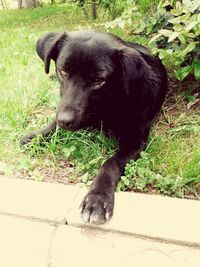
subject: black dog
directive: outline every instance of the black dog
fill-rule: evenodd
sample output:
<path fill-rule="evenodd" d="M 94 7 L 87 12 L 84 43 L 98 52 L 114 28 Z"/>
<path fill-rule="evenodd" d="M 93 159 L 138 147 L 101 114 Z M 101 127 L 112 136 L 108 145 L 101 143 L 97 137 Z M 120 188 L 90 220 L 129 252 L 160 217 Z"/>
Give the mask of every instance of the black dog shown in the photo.
<path fill-rule="evenodd" d="M 145 47 L 135 44 L 126 42 L 112 34 L 89 31 L 77 32 L 50 33 L 38 40 L 36 49 L 38 54 L 45 64 L 45 72 L 49 74 L 49 68 L 51 59 L 55 61 L 56 71 L 61 87 L 61 100 L 57 110 L 57 114 L 55 120 L 48 126 L 37 133 L 33 133 L 25 137 L 22 141 L 23 145 L 39 134 L 47 137 L 58 126 L 67 130 L 76 130 L 83 128 L 91 127 L 111 132 L 119 140 L 119 148 L 115 155 L 106 161 L 101 168 L 89 192 L 84 199 L 81 205 L 82 213 L 82 217 L 85 222 L 96 223 L 103 223 L 111 217 L 113 213 L 115 188 L 123 172 L 126 163 L 131 159 L 137 160 L 140 152 L 145 148 L 148 137 L 152 120 L 157 112 L 159 111 L 164 100 L 167 88 L 167 76 L 166 71 L 160 60 L 153 57 Z"/>

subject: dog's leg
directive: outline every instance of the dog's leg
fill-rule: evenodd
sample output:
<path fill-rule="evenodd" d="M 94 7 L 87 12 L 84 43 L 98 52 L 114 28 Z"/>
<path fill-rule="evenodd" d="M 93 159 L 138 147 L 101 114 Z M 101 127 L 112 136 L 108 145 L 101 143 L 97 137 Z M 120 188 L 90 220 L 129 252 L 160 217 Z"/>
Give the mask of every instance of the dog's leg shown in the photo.
<path fill-rule="evenodd" d="M 47 137 L 51 134 L 55 132 L 56 128 L 57 125 L 56 120 L 53 120 L 50 124 L 39 131 L 35 131 L 27 135 L 22 139 L 20 143 L 23 145 L 28 143 L 29 142 L 38 135 L 42 135 L 43 137 Z"/>
<path fill-rule="evenodd" d="M 141 151 L 145 148 L 148 135 L 147 133 L 146 138 L 141 139 L 137 139 L 138 142 L 130 143 L 124 146 L 124 144 L 120 147 L 117 153 L 103 164 L 98 175 L 97 176 L 92 187 L 84 199 L 81 205 L 81 211 L 84 222 L 89 223 L 99 224 L 103 223 L 111 217 L 113 213 L 114 201 L 114 194 L 116 187 L 117 183 L 119 180 L 124 170 L 124 168 L 127 162 L 132 159 L 136 160 L 138 157 Z"/>

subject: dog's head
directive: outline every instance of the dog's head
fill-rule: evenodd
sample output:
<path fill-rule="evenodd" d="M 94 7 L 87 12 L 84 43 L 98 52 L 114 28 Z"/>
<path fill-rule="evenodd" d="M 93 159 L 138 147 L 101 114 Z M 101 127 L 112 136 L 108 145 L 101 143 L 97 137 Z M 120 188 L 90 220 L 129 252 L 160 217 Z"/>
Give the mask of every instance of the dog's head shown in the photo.
<path fill-rule="evenodd" d="M 107 97 L 108 91 L 112 90 L 116 91 L 123 87 L 124 93 L 128 93 L 131 81 L 143 78 L 146 74 L 146 67 L 139 54 L 136 50 L 125 46 L 122 40 L 106 33 L 83 31 L 85 32 L 50 33 L 39 39 L 36 47 L 37 53 L 44 62 L 45 66 L 45 72 L 49 74 L 50 61 L 54 59 L 58 78 L 61 85 L 61 100 L 57 110 L 57 122 L 60 127 L 73 130 L 81 127 L 85 119 L 96 112 L 100 108 L 102 109 Z M 113 101 L 115 98 L 115 93 L 113 93 Z"/>

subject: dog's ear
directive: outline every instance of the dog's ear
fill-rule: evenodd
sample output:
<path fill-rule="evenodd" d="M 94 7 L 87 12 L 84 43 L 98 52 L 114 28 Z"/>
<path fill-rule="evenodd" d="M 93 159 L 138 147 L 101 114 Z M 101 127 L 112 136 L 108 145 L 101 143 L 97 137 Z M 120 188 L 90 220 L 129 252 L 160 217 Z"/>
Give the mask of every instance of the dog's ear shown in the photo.
<path fill-rule="evenodd" d="M 49 71 L 49 68 L 51 59 L 53 59 L 55 62 L 58 56 L 58 46 L 66 36 L 66 35 L 65 31 L 64 33 L 53 32 L 47 34 L 43 37 L 38 39 L 36 46 L 36 50 L 40 58 L 44 61 L 45 67 L 45 71 L 48 75 Z"/>
<path fill-rule="evenodd" d="M 150 72 L 150 68 L 145 61 L 140 53 L 136 50 L 130 47 L 125 47 L 117 51 L 120 59 L 120 63 L 122 70 L 122 72 L 125 88 L 128 95 L 129 93 L 130 88 L 134 86 L 134 84 L 138 83 L 142 84 L 149 76 Z"/>

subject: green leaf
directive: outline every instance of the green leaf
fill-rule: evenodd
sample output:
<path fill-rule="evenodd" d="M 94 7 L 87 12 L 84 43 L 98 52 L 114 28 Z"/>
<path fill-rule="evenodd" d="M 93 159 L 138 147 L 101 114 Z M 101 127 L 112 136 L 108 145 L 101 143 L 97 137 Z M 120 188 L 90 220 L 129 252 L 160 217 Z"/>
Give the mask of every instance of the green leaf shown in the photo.
<path fill-rule="evenodd" d="M 184 25 L 186 21 L 187 22 L 190 17 L 190 12 L 188 12 L 188 13 L 181 16 L 179 16 L 175 18 L 170 19 L 169 22 L 173 24 L 177 24 L 184 23 Z"/>
<path fill-rule="evenodd" d="M 184 44 L 185 45 L 187 40 L 186 36 L 184 34 L 180 34 L 179 37 L 179 38 L 181 42 L 181 44 Z"/>
<path fill-rule="evenodd" d="M 159 30 L 159 32 L 160 34 L 170 38 L 171 34 L 172 36 L 173 31 L 165 29 L 163 29 Z"/>
<path fill-rule="evenodd" d="M 200 62 L 196 62 L 194 66 L 194 75 L 197 81 L 198 80 L 200 79 Z"/>
<path fill-rule="evenodd" d="M 30 170 L 32 167 L 31 161 L 29 159 L 23 158 L 19 163 L 18 161 L 17 168 L 19 170 Z"/>
<path fill-rule="evenodd" d="M 159 54 L 159 58 L 162 59 L 166 58 L 167 57 L 171 54 L 173 54 L 169 52 L 169 50 L 164 49 L 160 49 Z"/>
<path fill-rule="evenodd" d="M 142 21 L 140 21 L 140 23 L 139 27 L 136 27 L 138 28 L 134 30 L 134 33 L 138 34 L 144 31 L 145 27 L 145 23 Z"/>
<path fill-rule="evenodd" d="M 125 185 L 128 186 L 129 186 L 130 183 L 127 177 L 126 176 L 122 176 L 121 178 Z"/>
<path fill-rule="evenodd" d="M 133 4 L 134 1 L 132 0 L 127 0 L 127 3 L 128 5 Z"/>
<path fill-rule="evenodd" d="M 168 42 L 170 42 L 177 38 L 179 34 L 178 32 L 173 32 L 170 37 L 169 36 Z"/>
<path fill-rule="evenodd" d="M 125 20 L 121 19 L 119 19 L 119 21 L 117 23 L 118 26 L 123 29 L 125 28 Z"/>
<path fill-rule="evenodd" d="M 198 10 L 200 8 L 200 2 L 199 1 L 196 1 L 196 3 L 194 3 L 190 6 L 189 10 L 190 10 L 190 12 L 192 12 L 193 13 L 195 10 Z M 195 1 L 194 1 L 195 2 Z"/>
<path fill-rule="evenodd" d="M 193 21 L 191 22 L 186 26 L 185 30 L 188 31 L 189 31 L 195 27 L 199 22 L 197 21 Z"/>
<path fill-rule="evenodd" d="M 119 192 L 123 190 L 123 186 L 121 181 L 119 181 L 116 188 L 116 192 Z"/>
<path fill-rule="evenodd" d="M 81 176 L 81 180 L 83 183 L 87 183 L 89 178 L 89 174 L 87 171 L 85 174 Z"/>
<path fill-rule="evenodd" d="M 181 53 L 182 56 L 185 56 L 186 55 L 195 49 L 196 43 L 197 42 L 190 42 L 187 46 Z"/>
<path fill-rule="evenodd" d="M 160 37 L 161 37 L 162 34 L 159 33 L 155 35 L 150 39 L 150 44 Z"/>
<path fill-rule="evenodd" d="M 173 26 L 174 31 L 180 32 L 180 31 L 184 30 L 184 26 L 180 24 L 177 24 Z"/>
<path fill-rule="evenodd" d="M 188 73 L 189 75 L 192 70 L 192 67 L 190 66 L 186 66 L 184 67 L 183 67 L 176 71 L 176 75 L 177 79 L 181 81 L 186 77 L 187 77 Z"/>
<path fill-rule="evenodd" d="M 62 153 L 63 152 L 66 159 L 68 159 L 76 149 L 76 147 L 74 146 L 70 146 L 72 147 L 64 148 L 62 149 Z"/>

